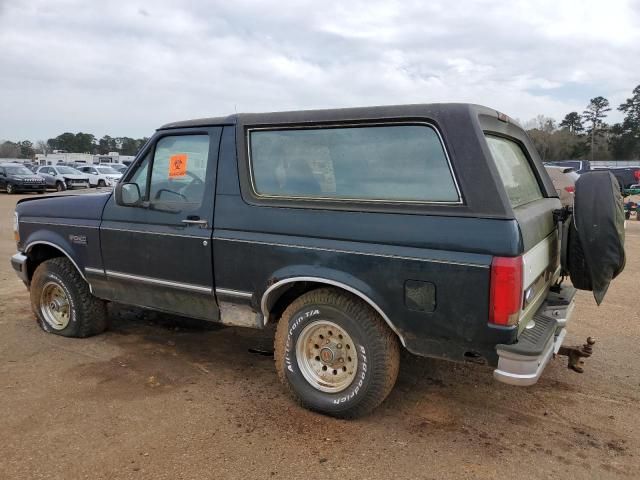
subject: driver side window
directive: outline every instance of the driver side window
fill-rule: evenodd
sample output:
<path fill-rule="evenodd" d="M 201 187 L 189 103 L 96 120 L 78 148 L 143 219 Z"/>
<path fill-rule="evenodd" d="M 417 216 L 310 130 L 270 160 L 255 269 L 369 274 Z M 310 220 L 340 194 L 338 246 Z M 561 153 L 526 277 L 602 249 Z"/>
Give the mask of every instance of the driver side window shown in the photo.
<path fill-rule="evenodd" d="M 150 205 L 155 205 L 178 209 L 183 211 L 198 210 L 201 206 L 205 190 L 205 182 L 207 171 L 209 147 L 209 135 L 176 135 L 160 138 L 157 143 L 152 163 L 148 189 L 144 187 L 148 178 L 149 161 L 145 159 L 130 181 L 138 183 L 142 196 L 149 201 Z"/>

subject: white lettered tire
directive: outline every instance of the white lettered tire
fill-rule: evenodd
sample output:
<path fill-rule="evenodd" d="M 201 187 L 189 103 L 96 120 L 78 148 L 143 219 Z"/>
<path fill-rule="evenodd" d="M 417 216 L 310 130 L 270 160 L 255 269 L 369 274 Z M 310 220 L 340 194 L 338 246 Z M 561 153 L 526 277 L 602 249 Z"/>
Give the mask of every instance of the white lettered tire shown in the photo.
<path fill-rule="evenodd" d="M 279 377 L 299 403 L 308 409 L 341 418 L 353 418 L 367 414 L 381 403 L 388 395 L 395 384 L 399 367 L 399 348 L 398 339 L 375 311 L 362 300 L 346 292 L 331 288 L 321 288 L 302 295 L 288 306 L 278 323 L 275 340 L 275 362 Z"/>

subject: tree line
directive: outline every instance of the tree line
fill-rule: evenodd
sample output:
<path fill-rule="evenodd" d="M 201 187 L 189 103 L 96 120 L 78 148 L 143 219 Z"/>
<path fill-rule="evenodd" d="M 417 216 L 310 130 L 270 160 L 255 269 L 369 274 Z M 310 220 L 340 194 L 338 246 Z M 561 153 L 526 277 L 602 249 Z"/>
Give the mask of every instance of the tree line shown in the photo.
<path fill-rule="evenodd" d="M 106 154 L 110 152 L 117 152 L 121 155 L 135 155 L 147 141 L 147 137 L 136 139 L 128 137 L 113 137 L 106 135 L 98 140 L 94 135 L 82 132 L 74 133 L 66 132 L 46 141 L 39 141 L 35 144 L 28 140 L 15 142 L 7 141 L 0 143 L 0 158 L 19 158 L 30 159 L 34 158 L 36 153 L 48 154 L 55 150 L 75 153 Z"/>
<path fill-rule="evenodd" d="M 625 114 L 622 122 L 610 125 L 605 120 L 612 109 L 609 100 L 599 95 L 591 99 L 582 113 L 570 111 L 559 124 L 554 119 L 541 115 L 525 123 L 525 128 L 536 147 L 543 161 L 551 161 L 571 159 L 598 160 L 640 160 L 640 85 L 638 85 L 627 100 L 618 106 L 617 110 Z"/>
<path fill-rule="evenodd" d="M 608 100 L 600 95 L 591 99 L 583 112 L 570 112 L 558 123 L 555 119 L 541 115 L 525 123 L 524 126 L 537 149 L 543 161 L 550 161 L 572 159 L 609 160 L 640 160 L 640 84 L 633 89 L 631 97 L 617 107 L 617 111 L 625 113 L 622 122 L 609 125 L 605 120 L 612 109 Z M 55 150 L 78 153 L 105 154 L 116 151 L 122 155 L 135 155 L 146 142 L 148 138 L 113 137 L 106 135 L 98 140 L 94 135 L 82 132 L 74 133 L 67 132 L 45 141 L 38 141 L 35 145 L 29 140 L 17 142 L 6 141 L 0 144 L 0 158 L 33 158 L 36 153 L 49 153 Z"/>

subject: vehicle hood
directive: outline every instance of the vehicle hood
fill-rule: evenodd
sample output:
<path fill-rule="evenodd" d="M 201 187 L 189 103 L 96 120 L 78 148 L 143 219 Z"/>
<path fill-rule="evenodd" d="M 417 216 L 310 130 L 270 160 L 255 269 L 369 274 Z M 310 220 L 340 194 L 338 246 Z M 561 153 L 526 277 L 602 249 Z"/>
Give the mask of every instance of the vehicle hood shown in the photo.
<path fill-rule="evenodd" d="M 113 192 L 104 192 L 75 194 L 66 192 L 62 194 L 53 194 L 35 197 L 30 197 L 19 200 L 15 210 L 21 218 L 28 217 L 48 217 L 76 219 L 100 219 L 105 205 L 112 193 Z"/>
<path fill-rule="evenodd" d="M 31 175 L 13 174 L 8 176 L 11 178 L 17 180 L 45 180 L 42 176 L 34 174 Z"/>

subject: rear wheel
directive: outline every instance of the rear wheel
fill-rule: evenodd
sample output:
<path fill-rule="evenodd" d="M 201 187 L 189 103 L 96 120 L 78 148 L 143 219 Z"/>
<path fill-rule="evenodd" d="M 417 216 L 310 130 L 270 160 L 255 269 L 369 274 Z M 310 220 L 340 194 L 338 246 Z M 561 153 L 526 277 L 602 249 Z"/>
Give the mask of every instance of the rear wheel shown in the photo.
<path fill-rule="evenodd" d="M 337 417 L 350 418 L 361 416 L 371 411 L 385 399 L 395 384 L 399 367 L 399 346 L 397 338 L 380 317 L 367 303 L 344 292 L 333 289 L 320 289 L 306 293 L 293 302 L 284 312 L 278 324 L 275 341 L 275 355 L 276 367 L 280 380 L 288 387 L 294 398 L 306 408 Z"/>
<path fill-rule="evenodd" d="M 6 190 L 8 194 L 13 194 L 17 191 L 16 190 L 13 184 L 9 183 L 6 186 Z"/>
<path fill-rule="evenodd" d="M 92 295 L 87 284 L 70 261 L 62 256 L 45 261 L 38 266 L 32 278 L 30 292 L 32 308 L 42 329 L 47 332 L 69 337 L 87 337 L 103 332 L 107 325 L 107 314 L 106 303 Z"/>

